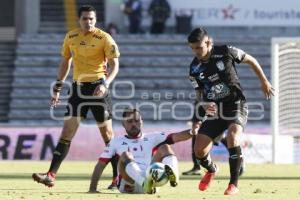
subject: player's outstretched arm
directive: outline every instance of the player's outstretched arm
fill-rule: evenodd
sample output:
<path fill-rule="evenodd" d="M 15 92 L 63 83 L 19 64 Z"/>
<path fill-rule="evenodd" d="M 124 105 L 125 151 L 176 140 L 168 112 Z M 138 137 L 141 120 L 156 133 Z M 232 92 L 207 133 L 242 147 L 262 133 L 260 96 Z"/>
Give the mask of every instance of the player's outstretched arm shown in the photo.
<path fill-rule="evenodd" d="M 191 129 L 187 129 L 189 130 L 180 131 L 182 132 L 172 133 L 170 134 L 172 138 L 173 143 L 175 143 L 183 141 L 190 139 L 193 135 L 193 131 L 192 133 Z"/>
<path fill-rule="evenodd" d="M 256 74 L 260 80 L 261 82 L 261 87 L 263 92 L 266 97 L 266 99 L 270 99 L 272 95 L 273 97 L 274 95 L 274 89 L 266 77 L 262 69 L 262 68 L 258 62 L 255 58 L 248 54 L 246 54 L 242 62 L 248 64 L 249 64 Z"/>
<path fill-rule="evenodd" d="M 97 189 L 98 182 L 101 177 L 102 174 L 107 164 L 107 163 L 104 162 L 99 160 L 95 166 L 91 179 L 90 183 L 89 192 L 90 193 L 96 193 L 98 192 Z"/>

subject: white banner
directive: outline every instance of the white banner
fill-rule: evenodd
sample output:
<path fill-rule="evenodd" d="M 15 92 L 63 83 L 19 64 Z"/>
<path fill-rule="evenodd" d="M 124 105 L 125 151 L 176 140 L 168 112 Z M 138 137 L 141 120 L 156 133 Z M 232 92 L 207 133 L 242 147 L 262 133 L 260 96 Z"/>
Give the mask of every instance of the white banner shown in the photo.
<path fill-rule="evenodd" d="M 266 0 L 225 0 L 169 0 L 172 7 L 172 11 L 176 14 L 182 12 L 193 12 L 193 25 L 214 26 L 300 26 L 300 0 L 286 0 L 282 1 Z"/>

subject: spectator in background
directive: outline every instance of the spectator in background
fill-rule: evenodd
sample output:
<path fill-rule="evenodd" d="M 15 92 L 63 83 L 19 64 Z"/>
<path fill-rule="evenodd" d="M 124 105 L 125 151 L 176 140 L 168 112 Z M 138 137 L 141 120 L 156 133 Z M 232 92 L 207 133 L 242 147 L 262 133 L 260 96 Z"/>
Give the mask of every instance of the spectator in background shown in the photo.
<path fill-rule="evenodd" d="M 129 32 L 134 34 L 142 32 L 141 31 L 141 27 L 140 29 L 142 17 L 142 4 L 140 0 L 124 0 L 124 3 L 121 9 L 122 9 L 124 13 L 128 16 L 129 22 Z"/>
<path fill-rule="evenodd" d="M 180 9 L 175 12 L 176 22 L 176 32 L 179 34 L 185 34 L 190 32 L 192 28 L 192 20 L 193 14 L 192 10 L 186 9 Z"/>
<path fill-rule="evenodd" d="M 114 36 L 119 33 L 119 30 L 116 24 L 114 23 L 109 23 L 106 30 L 111 36 Z"/>
<path fill-rule="evenodd" d="M 171 9 L 169 4 L 167 0 L 152 0 L 152 1 L 149 7 L 148 11 L 152 18 L 151 33 L 154 34 L 160 34 L 164 33 L 165 29 L 165 24 L 167 20 L 170 16 Z"/>

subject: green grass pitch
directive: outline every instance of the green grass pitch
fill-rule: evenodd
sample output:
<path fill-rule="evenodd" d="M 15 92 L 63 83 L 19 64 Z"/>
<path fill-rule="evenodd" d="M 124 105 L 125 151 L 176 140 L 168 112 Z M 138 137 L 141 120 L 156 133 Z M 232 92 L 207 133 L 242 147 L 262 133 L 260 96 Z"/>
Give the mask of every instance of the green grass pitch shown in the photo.
<path fill-rule="evenodd" d="M 228 183 L 228 176 L 229 172 L 227 163 L 219 163 L 220 169 L 216 179 L 208 190 L 204 192 L 201 192 L 197 189 L 200 176 L 181 176 L 179 184 L 175 189 L 167 185 L 161 188 L 159 193 L 153 195 L 139 194 L 120 194 L 117 190 L 113 191 L 105 189 L 110 184 L 111 176 L 111 169 L 109 164 L 106 168 L 102 179 L 99 183 L 98 187 L 101 193 L 93 194 L 88 194 L 89 181 L 95 162 L 85 162 L 65 161 L 62 165 L 57 178 L 56 185 L 52 188 L 48 188 L 42 185 L 32 181 L 31 176 L 32 172 L 45 172 L 49 166 L 49 162 L 27 161 L 1 161 L 0 168 L 0 200 L 17 200 L 22 199 L 35 200 L 62 200 L 66 199 L 75 200 L 97 199 L 108 200 L 143 200 L 152 199 L 175 200 L 217 200 L 221 199 L 268 200 L 284 200 L 282 199 L 296 200 L 300 200 L 300 165 L 286 165 L 256 164 L 258 165 L 247 164 L 245 173 L 239 182 L 240 194 L 230 197 L 224 196 L 223 193 Z M 191 163 L 180 162 L 180 172 L 185 171 L 191 167 Z"/>

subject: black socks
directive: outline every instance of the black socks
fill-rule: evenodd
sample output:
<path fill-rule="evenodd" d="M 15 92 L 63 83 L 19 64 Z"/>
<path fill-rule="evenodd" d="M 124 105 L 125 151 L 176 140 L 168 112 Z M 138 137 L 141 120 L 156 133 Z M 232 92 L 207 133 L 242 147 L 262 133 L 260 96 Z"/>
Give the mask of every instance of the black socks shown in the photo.
<path fill-rule="evenodd" d="M 68 153 L 70 147 L 71 141 L 66 140 L 62 139 L 60 139 L 56 147 L 54 153 L 53 151 L 53 156 L 49 171 L 56 174 L 60 166 L 60 165 Z"/>
<path fill-rule="evenodd" d="M 237 186 L 238 182 L 239 173 L 241 165 L 242 159 L 242 151 L 240 146 L 238 146 L 236 147 L 230 148 L 228 149 L 230 157 L 229 157 L 230 175 L 230 180 L 229 184 L 235 184 L 233 185 Z"/>
<path fill-rule="evenodd" d="M 205 157 L 198 159 L 200 162 L 201 166 L 208 170 L 209 173 L 213 173 L 217 171 L 216 165 L 211 161 L 211 158 L 209 154 L 208 153 Z"/>
<path fill-rule="evenodd" d="M 200 171 L 200 165 L 198 160 L 195 154 L 194 149 L 195 142 L 196 138 L 196 136 L 193 136 L 192 139 L 192 155 L 193 165 L 193 169 L 199 169 Z"/>

